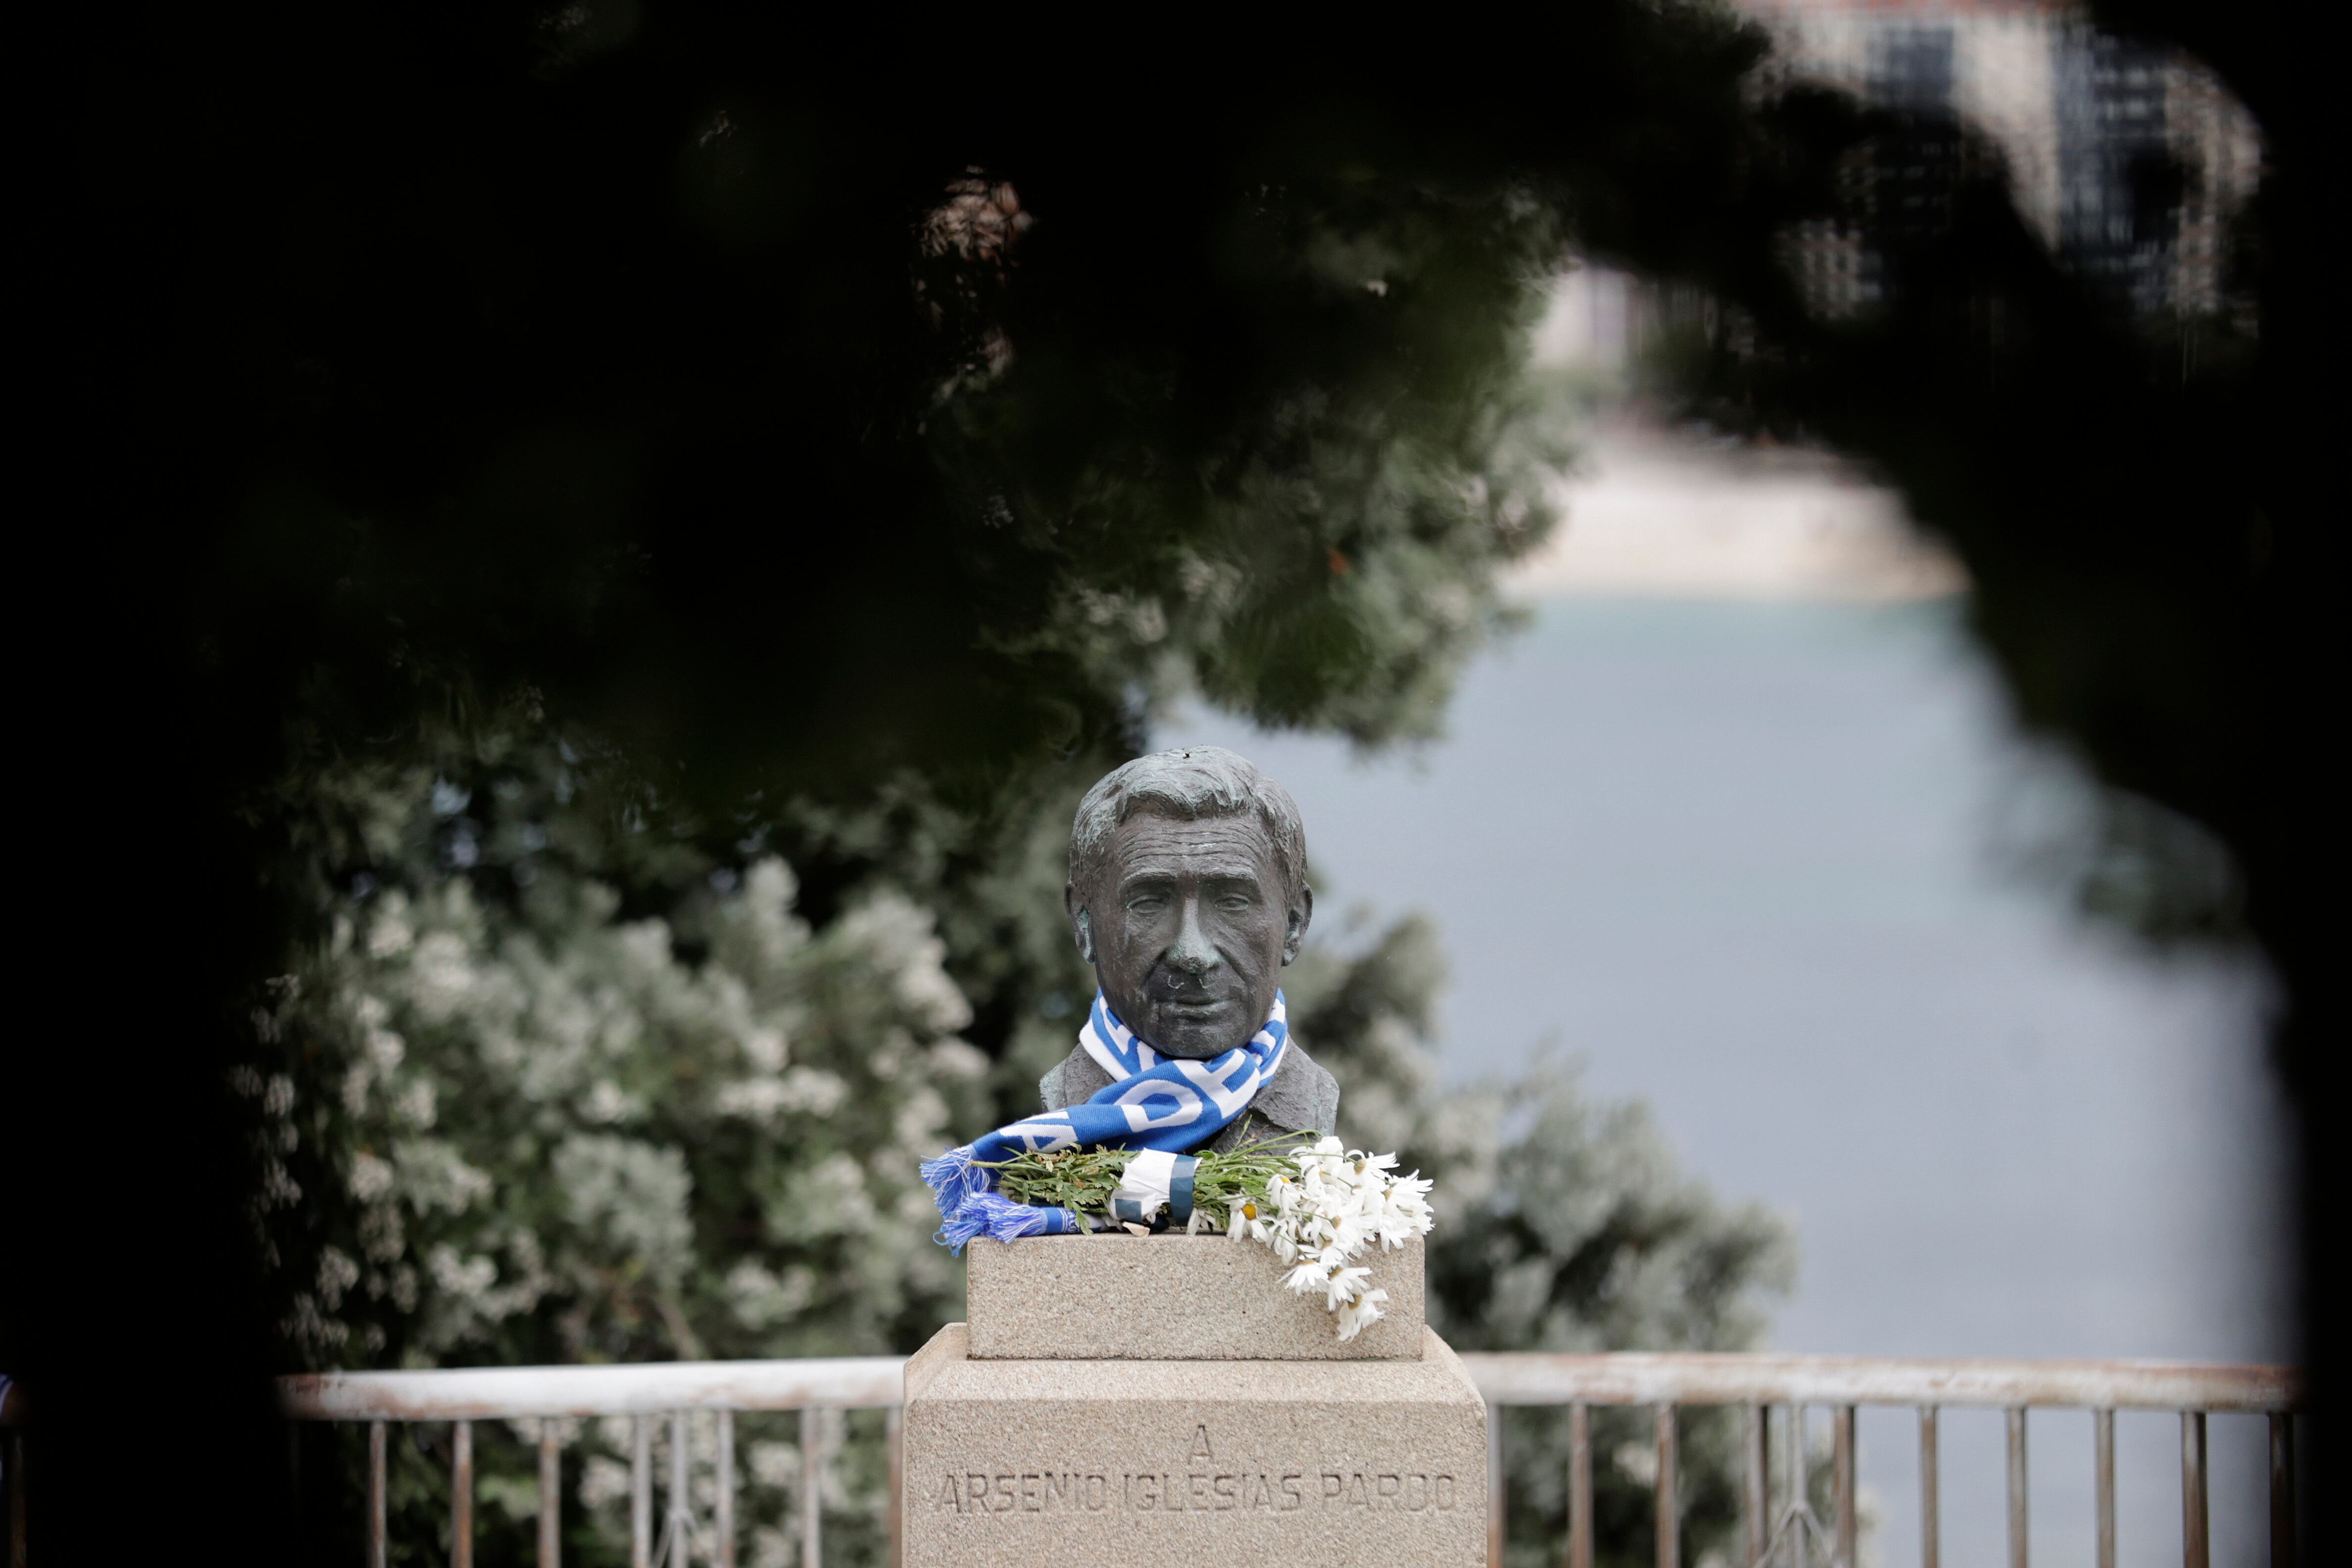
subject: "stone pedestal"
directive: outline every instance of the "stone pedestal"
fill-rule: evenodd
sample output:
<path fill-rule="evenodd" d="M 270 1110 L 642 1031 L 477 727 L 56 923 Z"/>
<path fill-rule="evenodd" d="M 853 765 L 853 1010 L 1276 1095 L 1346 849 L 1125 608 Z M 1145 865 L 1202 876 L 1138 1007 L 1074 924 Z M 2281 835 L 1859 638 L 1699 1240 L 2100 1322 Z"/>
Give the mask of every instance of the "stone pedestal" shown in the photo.
<path fill-rule="evenodd" d="M 1391 1335 L 1339 1345 L 1322 1307 L 1282 1295 L 1271 1255 L 1220 1238 L 1097 1237 L 973 1242 L 969 1325 L 949 1324 L 908 1364 L 903 1431 L 904 1542 L 907 1568 L 1034 1568 L 1044 1563 L 1139 1568 L 1223 1566 L 1475 1568 L 1486 1560 L 1486 1406 L 1452 1351 L 1421 1322 L 1420 1249 L 1384 1260 L 1391 1301 L 1410 1303 L 1410 1343 Z M 1115 1324 L 1124 1312 L 1156 1328 L 1171 1353 L 1156 1359 Z M 1271 1270 L 1256 1281 L 1253 1253 Z"/>

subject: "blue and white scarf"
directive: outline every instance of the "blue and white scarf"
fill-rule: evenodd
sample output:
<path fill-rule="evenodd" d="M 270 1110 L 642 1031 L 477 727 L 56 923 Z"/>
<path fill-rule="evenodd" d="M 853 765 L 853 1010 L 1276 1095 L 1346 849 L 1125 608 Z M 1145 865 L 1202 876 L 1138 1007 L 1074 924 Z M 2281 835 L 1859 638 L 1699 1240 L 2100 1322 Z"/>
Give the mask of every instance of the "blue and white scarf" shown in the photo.
<path fill-rule="evenodd" d="M 1288 1040 L 1286 1002 L 1278 991 L 1270 1016 L 1250 1040 L 1207 1061 L 1164 1057 L 1126 1027 L 1098 992 L 1078 1038 L 1081 1046 L 1114 1080 L 1085 1103 L 1024 1118 L 920 1165 L 920 1174 L 932 1189 L 944 1220 L 936 1239 L 955 1252 L 982 1234 L 1004 1240 L 1029 1235 L 1069 1234 L 1086 1229 L 1086 1221 L 1070 1208 L 1023 1206 L 997 1194 L 992 1165 L 1025 1154 L 1095 1145 L 1148 1152 L 1131 1163 L 1113 1204 L 1114 1218 L 1148 1218 L 1164 1201 L 1177 1222 L 1188 1218 L 1192 1159 L 1179 1153 L 1210 1140 L 1241 1115 L 1282 1064 Z"/>

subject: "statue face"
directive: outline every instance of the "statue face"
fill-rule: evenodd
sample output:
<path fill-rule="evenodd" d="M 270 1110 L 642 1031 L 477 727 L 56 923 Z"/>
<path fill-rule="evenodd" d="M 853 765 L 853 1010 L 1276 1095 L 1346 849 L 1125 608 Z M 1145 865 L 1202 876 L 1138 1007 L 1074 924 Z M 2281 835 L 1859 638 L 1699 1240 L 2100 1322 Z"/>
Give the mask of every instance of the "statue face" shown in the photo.
<path fill-rule="evenodd" d="M 1094 966 L 1104 996 L 1121 1020 L 1166 1056 L 1210 1059 L 1244 1042 L 1263 1023 L 1272 1008 L 1281 967 L 1297 958 L 1311 916 L 1312 894 L 1304 887 L 1290 900 L 1268 837 L 1255 812 L 1187 821 L 1142 811 L 1117 826 L 1108 842 L 1095 887 L 1069 886 L 1065 894 L 1080 953 Z"/>

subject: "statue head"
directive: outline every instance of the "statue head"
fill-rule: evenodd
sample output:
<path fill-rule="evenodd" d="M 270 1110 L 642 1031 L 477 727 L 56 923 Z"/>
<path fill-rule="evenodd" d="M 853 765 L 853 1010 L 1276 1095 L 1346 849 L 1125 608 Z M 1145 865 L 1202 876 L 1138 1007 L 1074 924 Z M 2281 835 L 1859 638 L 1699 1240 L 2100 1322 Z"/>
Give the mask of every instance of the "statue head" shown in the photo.
<path fill-rule="evenodd" d="M 1100 779 L 1080 802 L 1074 825 L 1066 901 L 1079 954 L 1094 967 L 1104 996 L 1121 1019 L 1161 1053 L 1177 1058 L 1208 1059 L 1244 1042 L 1269 1015 L 1282 968 L 1297 957 L 1311 918 L 1303 826 L 1289 793 L 1245 759 L 1223 748 L 1201 747 L 1161 752 L 1129 761 Z"/>

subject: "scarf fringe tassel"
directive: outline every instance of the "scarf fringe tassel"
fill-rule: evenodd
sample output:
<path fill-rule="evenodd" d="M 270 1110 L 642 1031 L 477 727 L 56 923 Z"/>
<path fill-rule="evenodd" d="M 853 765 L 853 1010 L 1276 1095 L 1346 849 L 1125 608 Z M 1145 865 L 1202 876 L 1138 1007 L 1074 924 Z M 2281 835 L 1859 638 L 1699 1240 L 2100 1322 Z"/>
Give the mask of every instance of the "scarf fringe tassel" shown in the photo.
<path fill-rule="evenodd" d="M 1076 1214 L 1066 1208 L 1034 1207 L 1015 1203 L 994 1193 L 989 1171 L 974 1165 L 972 1146 L 963 1145 L 919 1165 L 920 1175 L 932 1192 L 944 1221 L 934 1239 L 958 1256 L 968 1242 L 983 1235 L 1004 1242 L 1032 1235 L 1069 1233 L 1084 1228 Z"/>

